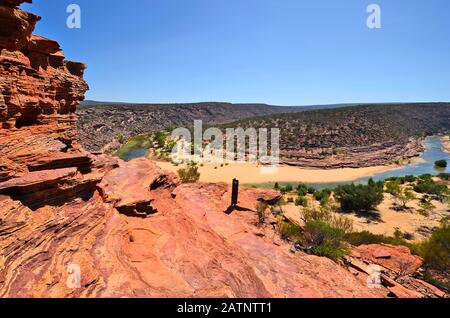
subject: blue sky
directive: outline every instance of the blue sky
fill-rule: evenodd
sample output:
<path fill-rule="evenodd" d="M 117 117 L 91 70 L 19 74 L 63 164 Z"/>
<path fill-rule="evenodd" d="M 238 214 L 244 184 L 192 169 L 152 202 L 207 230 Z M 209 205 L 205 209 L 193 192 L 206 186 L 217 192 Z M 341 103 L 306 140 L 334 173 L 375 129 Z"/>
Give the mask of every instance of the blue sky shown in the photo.
<path fill-rule="evenodd" d="M 91 88 L 85 98 L 95 100 L 141 102 L 192 102 L 203 101 L 258 102 L 280 105 L 301 105 L 358 102 L 450 101 L 450 1 L 446 0 L 235 0 L 34 0 L 33 5 L 23 4 L 23 8 L 43 17 L 36 29 L 36 33 L 58 40 L 69 59 L 85 62 L 88 66 L 85 77 Z M 366 27 L 366 7 L 372 3 L 380 4 L 382 12 L 382 29 L 372 30 Z M 66 8 L 71 2 L 81 6 L 82 29 L 70 29 L 66 27 Z"/>

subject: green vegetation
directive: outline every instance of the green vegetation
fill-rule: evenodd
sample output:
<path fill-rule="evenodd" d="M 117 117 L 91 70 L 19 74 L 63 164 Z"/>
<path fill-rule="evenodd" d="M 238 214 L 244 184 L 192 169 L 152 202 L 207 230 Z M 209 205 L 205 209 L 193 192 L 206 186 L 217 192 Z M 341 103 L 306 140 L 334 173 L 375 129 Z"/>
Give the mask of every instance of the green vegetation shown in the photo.
<path fill-rule="evenodd" d="M 259 202 L 257 205 L 256 209 L 258 217 L 258 224 L 260 225 L 264 223 L 266 218 L 266 211 L 268 207 L 268 204 L 263 202 Z"/>
<path fill-rule="evenodd" d="M 327 188 L 320 191 L 316 191 L 314 194 L 314 199 L 320 202 L 321 206 L 326 206 L 329 202 L 330 196 L 331 198 L 332 190 Z"/>
<path fill-rule="evenodd" d="M 445 160 L 439 160 L 435 162 L 435 166 L 439 168 L 446 168 L 447 166 L 447 161 Z"/>
<path fill-rule="evenodd" d="M 340 186 L 336 188 L 335 193 L 336 199 L 340 202 L 342 211 L 353 211 L 357 212 L 374 210 L 383 200 L 383 184 L 374 182 L 369 180 L 368 185 L 358 185 L 352 184 L 348 185 Z"/>
<path fill-rule="evenodd" d="M 295 201 L 295 205 L 297 206 L 301 206 L 306 207 L 308 206 L 308 199 L 304 196 L 301 195 L 297 196 L 297 197 Z"/>
<path fill-rule="evenodd" d="M 288 184 L 279 188 L 280 192 L 285 193 L 287 193 L 293 191 L 293 186 L 290 184 Z"/>
<path fill-rule="evenodd" d="M 177 171 L 182 183 L 193 183 L 198 182 L 200 178 L 200 174 L 198 171 L 198 167 L 196 163 L 190 163 L 184 168 L 180 169 Z"/>
<path fill-rule="evenodd" d="M 429 240 L 425 242 L 420 244 L 420 255 L 424 258 L 427 268 L 446 272 L 450 271 L 450 228 L 447 221 L 444 220 L 441 227 L 433 232 L 432 236 Z"/>
<path fill-rule="evenodd" d="M 410 187 L 402 187 L 399 181 L 398 180 L 396 181 L 390 181 L 386 183 L 386 192 L 391 194 L 398 205 L 403 209 L 407 209 L 407 203 L 415 199 L 417 197 L 416 196 Z"/>
<path fill-rule="evenodd" d="M 347 218 L 340 216 L 334 216 L 331 210 L 326 208 L 319 209 L 306 209 L 303 213 L 302 219 L 305 223 L 300 240 L 299 240 L 302 245 L 310 250 L 314 255 L 323 256 L 336 260 L 348 254 L 349 252 L 348 248 L 344 241 L 345 233 L 351 231 L 352 227 L 352 222 Z"/>
<path fill-rule="evenodd" d="M 421 200 L 419 203 L 419 205 L 420 209 L 418 210 L 419 214 L 424 215 L 422 216 L 428 217 L 433 210 L 434 209 L 436 208 L 432 203 L 425 200 Z"/>
<path fill-rule="evenodd" d="M 345 235 L 345 240 L 351 244 L 356 246 L 368 244 L 381 244 L 381 243 L 408 247 L 412 253 L 423 257 L 427 268 L 430 269 L 446 272 L 450 271 L 450 228 L 448 224 L 448 220 L 443 220 L 440 228 L 436 229 L 433 233 L 430 239 L 420 243 L 410 243 L 403 239 L 405 235 L 399 231 L 396 231 L 395 237 L 391 237 L 373 234 L 367 231 L 350 233 Z"/>
<path fill-rule="evenodd" d="M 124 159 L 129 151 L 135 149 L 153 149 L 154 153 L 158 155 L 159 159 L 170 161 L 170 154 L 173 148 L 176 144 L 176 142 L 168 139 L 166 133 L 162 131 L 157 131 L 134 136 L 135 137 L 130 138 L 124 145 L 124 136 L 120 133 L 118 137 L 120 143 L 123 144 L 121 148 L 114 153 L 113 155 L 118 157 Z"/>
<path fill-rule="evenodd" d="M 311 249 L 311 250 L 314 255 L 327 257 L 331 259 L 336 260 L 350 253 L 343 241 L 345 233 L 342 229 L 335 228 L 324 222 L 320 221 L 312 221 L 305 224 L 303 231 L 303 235 L 301 239 L 303 245 Z"/>
<path fill-rule="evenodd" d="M 280 232 L 281 238 L 285 240 L 288 239 L 296 240 L 300 238 L 301 230 L 300 226 L 297 225 L 289 221 L 285 220 L 280 220 L 278 221 L 278 225 Z"/>
<path fill-rule="evenodd" d="M 349 243 L 355 246 L 371 244 L 388 244 L 398 246 L 406 246 L 414 253 L 419 255 L 417 246 L 412 243 L 407 242 L 407 241 L 400 237 L 391 237 L 382 235 L 374 234 L 370 232 L 367 231 L 347 233 L 344 239 Z"/>
<path fill-rule="evenodd" d="M 418 193 L 426 194 L 435 196 L 437 199 L 442 201 L 445 196 L 446 196 L 448 192 L 448 188 L 447 186 L 443 184 L 439 184 L 433 181 L 431 177 L 426 176 L 422 176 L 414 187 L 414 191 Z"/>

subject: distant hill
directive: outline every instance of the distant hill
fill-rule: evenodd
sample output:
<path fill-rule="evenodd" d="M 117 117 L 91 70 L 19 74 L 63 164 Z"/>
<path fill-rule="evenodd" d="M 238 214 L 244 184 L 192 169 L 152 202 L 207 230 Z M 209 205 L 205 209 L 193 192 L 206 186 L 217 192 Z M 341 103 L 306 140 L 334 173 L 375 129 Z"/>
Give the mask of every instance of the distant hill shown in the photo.
<path fill-rule="evenodd" d="M 450 103 L 420 103 L 398 104 L 374 104 L 328 109 L 309 110 L 304 112 L 285 114 L 274 114 L 249 118 L 222 125 L 223 130 L 228 127 L 257 128 L 280 128 L 280 145 L 282 162 L 293 165 L 324 168 L 335 167 L 358 167 L 390 164 L 416 156 L 421 150 L 420 139 L 426 136 L 450 132 Z"/>
<path fill-rule="evenodd" d="M 137 134 L 173 127 L 192 126 L 195 120 L 203 120 L 205 124 L 222 124 L 252 117 L 286 113 L 292 113 L 323 108 L 332 108 L 348 106 L 350 104 L 343 104 L 316 106 L 277 106 L 262 104 L 236 104 L 216 102 L 212 102 L 177 104 L 139 104 L 115 102 L 101 102 L 88 100 L 83 102 L 82 106 L 78 109 L 80 138 L 83 145 L 89 151 L 99 151 L 116 139 L 127 139 Z"/>

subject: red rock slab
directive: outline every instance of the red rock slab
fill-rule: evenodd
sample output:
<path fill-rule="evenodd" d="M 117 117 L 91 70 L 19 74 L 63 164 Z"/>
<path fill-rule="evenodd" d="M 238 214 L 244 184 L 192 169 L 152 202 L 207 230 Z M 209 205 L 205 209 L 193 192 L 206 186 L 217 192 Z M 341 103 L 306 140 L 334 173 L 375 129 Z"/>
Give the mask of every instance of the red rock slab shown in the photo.
<path fill-rule="evenodd" d="M 106 174 L 98 186 L 105 201 L 111 203 L 117 208 L 127 214 L 132 214 L 132 211 L 140 212 L 139 210 L 145 211 L 147 206 L 148 213 L 154 212 L 151 207 L 151 202 L 155 199 L 152 190 L 161 189 L 173 189 L 178 185 L 179 181 L 178 177 L 173 174 L 164 172 L 153 162 L 144 158 L 133 160 L 129 162 L 120 162 L 119 168 L 113 170 Z"/>
<path fill-rule="evenodd" d="M 373 244 L 369 245 L 362 245 L 354 249 L 359 253 L 361 258 L 371 263 L 380 265 L 390 270 L 398 275 L 406 275 L 414 273 L 422 266 L 424 262 L 422 258 L 411 254 L 410 250 L 406 247 L 402 246 L 396 246 L 385 244 Z"/>
<path fill-rule="evenodd" d="M 69 179 L 75 177 L 77 173 L 77 168 L 66 168 L 64 169 L 38 171 L 29 173 L 22 177 L 11 179 L 7 181 L 0 183 L 0 192 L 5 190 L 12 189 L 24 189 L 28 188 L 33 187 L 40 184 L 51 183 L 64 179 Z"/>

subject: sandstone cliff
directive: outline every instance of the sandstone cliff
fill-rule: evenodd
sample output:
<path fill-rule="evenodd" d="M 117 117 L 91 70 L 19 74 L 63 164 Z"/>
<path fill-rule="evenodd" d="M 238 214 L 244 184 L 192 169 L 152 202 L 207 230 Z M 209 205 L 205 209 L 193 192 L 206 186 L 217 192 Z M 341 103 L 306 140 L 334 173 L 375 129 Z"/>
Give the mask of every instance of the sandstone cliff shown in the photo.
<path fill-rule="evenodd" d="M 104 156 L 94 156 L 82 150 L 77 141 L 75 109 L 87 88 L 82 78 L 85 65 L 66 61 L 57 42 L 31 34 L 38 17 L 16 8 L 23 1 L 0 0 L 0 168 L 0 297 L 200 297 L 217 296 L 240 297 L 385 297 L 390 293 L 397 296 L 414 297 L 423 295 L 403 290 L 395 281 L 388 281 L 388 286 L 374 289 L 366 287 L 367 272 L 361 264 L 350 258 L 349 263 L 358 271 L 354 273 L 328 259 L 290 251 L 290 244 L 279 239 L 275 222 L 269 218 L 263 225 L 257 225 L 257 215 L 254 209 L 258 201 L 273 202 L 280 196 L 278 192 L 241 188 L 239 205 L 241 209 L 229 215 L 224 212 L 229 204 L 230 190 L 226 184 L 198 184 L 180 185 L 177 176 L 162 171 L 151 161 L 140 159 L 127 163 Z M 369 262 L 373 262 L 369 249 L 359 251 Z M 71 280 L 79 272 L 79 284 Z M 386 266 L 395 269 L 395 261 Z"/>

